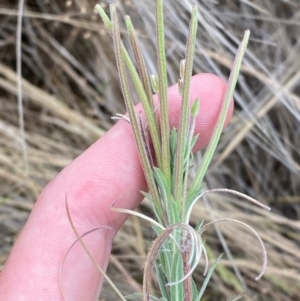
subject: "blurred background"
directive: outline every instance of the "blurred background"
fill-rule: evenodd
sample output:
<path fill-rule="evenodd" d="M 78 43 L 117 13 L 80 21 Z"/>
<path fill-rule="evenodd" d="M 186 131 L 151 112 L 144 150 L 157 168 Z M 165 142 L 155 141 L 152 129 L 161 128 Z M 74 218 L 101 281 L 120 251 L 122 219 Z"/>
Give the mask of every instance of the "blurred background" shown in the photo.
<path fill-rule="evenodd" d="M 192 216 L 193 224 L 204 218 L 205 222 L 222 217 L 238 219 L 252 226 L 264 240 L 268 253 L 268 265 L 265 276 L 258 282 L 254 280 L 261 268 L 262 258 L 259 242 L 250 232 L 233 223 L 224 223 L 205 234 L 210 261 L 229 248 L 214 275 L 203 300 L 224 300 L 242 291 L 246 286 L 248 294 L 243 300 L 299 300 L 300 282 L 300 95 L 300 1 L 294 0 L 165 0 L 166 36 L 169 84 L 176 83 L 179 75 L 179 62 L 184 55 L 191 5 L 197 3 L 199 7 L 199 26 L 194 73 L 211 72 L 227 80 L 235 53 L 245 29 L 251 29 L 251 39 L 242 67 L 235 96 L 235 116 L 223 135 L 206 180 L 208 188 L 226 187 L 245 193 L 270 206 L 272 211 L 268 212 L 225 194 L 211 194 L 196 206 Z M 111 40 L 94 8 L 98 1 L 86 0 L 25 0 L 22 27 L 18 26 L 18 1 L 0 0 L 0 228 L 0 265 L 1 269 L 41 190 L 60 170 L 106 132 L 113 125 L 110 116 L 125 111 L 120 89 Z M 115 239 L 108 274 L 125 295 L 141 290 L 142 266 L 154 233 L 148 224 L 131 217 Z M 130 15 L 136 28 L 150 73 L 156 74 L 155 51 L 154 0 L 116 1 L 119 16 Z M 19 124 L 18 109 L 19 77 L 16 66 L 21 53 L 23 111 L 28 164 L 24 163 L 24 148 Z M 100 300 L 118 300 L 109 286 L 105 284 Z M 196 273 L 196 281 L 202 282 L 203 262 Z M 137 210 L 148 213 L 149 205 L 145 201 Z M 122 30 L 125 46 L 128 42 L 123 21 Z M 112 0 L 99 2 L 107 9 Z M 19 34 L 21 45 L 16 42 Z"/>

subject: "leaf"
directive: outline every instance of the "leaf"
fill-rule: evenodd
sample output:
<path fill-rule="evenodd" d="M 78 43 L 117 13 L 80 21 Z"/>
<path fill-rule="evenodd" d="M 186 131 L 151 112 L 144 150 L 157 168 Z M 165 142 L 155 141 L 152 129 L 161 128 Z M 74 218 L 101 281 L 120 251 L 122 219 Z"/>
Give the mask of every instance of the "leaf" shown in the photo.
<path fill-rule="evenodd" d="M 158 93 L 160 104 L 160 108 L 161 118 L 160 122 L 161 128 L 162 154 L 162 169 L 168 183 L 170 183 L 171 179 L 170 162 L 170 156 L 169 137 L 170 133 L 169 122 L 169 117 L 168 98 L 167 91 L 168 87 L 167 76 L 167 72 L 165 50 L 164 29 L 163 0 L 156 0 L 156 24 L 157 46 L 157 58 L 158 80 Z"/>
<path fill-rule="evenodd" d="M 210 268 L 207 274 L 197 297 L 194 301 L 200 301 L 205 291 L 211 277 L 217 265 L 220 261 L 223 255 L 222 253 L 217 259 L 213 265 Z"/>
<path fill-rule="evenodd" d="M 156 127 L 157 122 L 155 118 L 155 114 L 153 114 L 153 110 L 149 102 L 148 97 L 138 73 L 127 51 L 122 42 L 121 42 L 121 51 L 123 55 L 123 58 L 128 69 L 136 91 L 141 102 L 143 106 L 149 127 L 154 147 L 156 158 L 160 167 L 161 158 L 160 135 L 157 126 Z M 106 28 L 111 36 L 113 37 L 112 22 L 107 15 L 101 6 L 97 4 L 95 8 L 104 22 Z"/>
<path fill-rule="evenodd" d="M 216 148 L 219 141 L 222 130 L 223 129 L 229 106 L 232 100 L 234 91 L 236 84 L 242 61 L 242 59 L 245 53 L 249 38 L 250 34 L 249 30 L 245 31 L 244 37 L 237 52 L 231 72 L 229 78 L 227 86 L 224 97 L 223 105 L 222 106 L 214 132 L 201 162 L 198 173 L 192 183 L 189 191 L 188 198 L 190 200 L 192 195 L 195 195 L 195 190 L 197 190 L 204 177 Z"/>
<path fill-rule="evenodd" d="M 112 32 L 117 63 L 121 86 L 123 95 L 127 110 L 129 115 L 135 138 L 138 148 L 141 161 L 148 187 L 158 214 L 162 217 L 163 215 L 158 193 L 148 157 L 145 145 L 143 142 L 142 134 L 140 131 L 132 100 L 126 71 L 125 66 L 121 40 L 119 26 L 117 18 L 115 6 L 111 4 L 110 8 L 111 12 L 112 26 Z"/>
<path fill-rule="evenodd" d="M 180 122 L 178 131 L 178 135 L 176 155 L 175 175 L 174 194 L 174 199 L 178 202 L 182 200 L 184 183 L 183 179 L 184 175 L 184 162 L 186 149 L 188 148 L 187 145 L 188 130 L 190 118 L 189 99 L 190 87 L 190 83 L 192 74 L 194 54 L 198 21 L 198 11 L 196 6 L 193 6 L 192 15 L 189 28 L 189 32 L 187 44 L 185 63 L 184 71 L 182 96 L 181 111 Z"/>
<path fill-rule="evenodd" d="M 184 271 L 182 257 L 180 252 L 179 251 L 177 252 L 172 254 L 172 264 L 170 276 L 168 280 L 170 282 L 175 282 L 183 278 L 184 276 Z M 184 300 L 184 283 L 183 281 L 174 285 L 170 285 L 170 299 L 175 301 L 179 301 Z"/>
<path fill-rule="evenodd" d="M 155 263 L 155 267 L 157 278 L 157 279 L 162 297 L 166 300 L 170 299 L 169 298 L 169 294 L 166 288 L 166 283 L 165 281 L 166 279 L 163 273 L 161 266 L 156 261 Z"/>

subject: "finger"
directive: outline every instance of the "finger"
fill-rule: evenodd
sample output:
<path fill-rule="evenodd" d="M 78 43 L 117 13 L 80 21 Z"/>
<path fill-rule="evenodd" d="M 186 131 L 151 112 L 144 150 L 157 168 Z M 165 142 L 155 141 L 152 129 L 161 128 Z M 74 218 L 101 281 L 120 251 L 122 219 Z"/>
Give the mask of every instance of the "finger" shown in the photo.
<path fill-rule="evenodd" d="M 114 235 L 124 222 L 127 217 L 123 214 L 112 212 L 110 206 L 123 194 L 122 198 L 118 202 L 118 207 L 134 209 L 142 199 L 141 190 L 146 191 L 146 186 L 131 126 L 125 122 L 118 122 L 112 129 L 69 165 L 51 182 L 45 188 L 39 198 L 26 224 L 11 253 L 0 278 L 0 289 L 3 300 L 63 300 L 61 289 L 59 282 L 61 264 L 66 253 L 76 238 L 66 214 L 65 201 L 65 195 L 67 194 L 71 217 L 79 233 L 83 234 L 96 227 L 103 226 L 110 227 L 95 231 L 84 237 L 84 241 L 91 252 L 102 267 L 106 268 Z M 67 296 L 67 300 L 96 300 L 102 283 L 102 277 L 97 270 L 80 245 L 76 243 L 69 253 L 62 270 L 63 290 Z M 192 77 L 190 97 L 192 101 L 198 96 L 201 101 L 201 108 L 196 125 L 196 130 L 200 137 L 196 147 L 199 149 L 208 143 L 218 116 L 222 99 L 225 89 L 225 83 L 218 77 L 208 74 L 203 74 Z M 178 122 L 181 98 L 178 93 L 178 88 L 176 84 L 168 90 L 168 96 L 170 107 L 170 123 L 173 127 Z M 229 121 L 233 108 L 233 104 L 228 112 L 227 121 Z"/>

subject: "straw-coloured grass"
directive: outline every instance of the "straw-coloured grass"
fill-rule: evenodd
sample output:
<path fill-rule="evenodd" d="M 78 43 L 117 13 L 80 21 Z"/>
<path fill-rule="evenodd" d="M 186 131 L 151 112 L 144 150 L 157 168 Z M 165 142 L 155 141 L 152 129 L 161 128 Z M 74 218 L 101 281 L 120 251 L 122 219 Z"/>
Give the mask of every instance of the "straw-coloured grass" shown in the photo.
<path fill-rule="evenodd" d="M 271 206 L 271 213 L 265 212 L 229 195 L 215 193 L 207 195 L 205 199 L 197 204 L 192 214 L 192 222 L 197 223 L 203 216 L 206 222 L 223 217 L 238 219 L 254 227 L 267 245 L 268 265 L 265 276 L 258 282 L 253 280 L 260 270 L 261 258 L 258 244 L 253 236 L 235 224 L 217 225 L 225 239 L 221 241 L 213 228 L 205 234 L 212 250 L 208 250 L 211 258 L 216 257 L 223 251 L 221 242 L 230 249 L 236 268 L 242 276 L 249 292 L 245 300 L 297 300 L 297 293 L 300 289 L 299 215 L 300 193 L 300 143 L 299 139 L 300 101 L 299 19 L 300 10 L 297 1 L 261 0 L 249 1 L 244 0 L 234 1 L 199 1 L 199 25 L 194 72 L 212 72 L 227 79 L 235 51 L 245 29 L 249 28 L 252 34 L 235 94 L 236 114 L 223 136 L 212 165 L 206 177 L 208 188 L 226 187 L 243 192 Z M 43 1 L 37 0 L 26 3 L 23 16 L 22 37 L 22 87 L 25 133 L 28 155 L 29 177 L 25 170 L 18 116 L 17 96 L 18 92 L 18 75 L 16 71 L 17 4 L 10 1 L 2 1 L 0 9 L 0 132 L 0 173 L 1 177 L 0 224 L 0 265 L 4 264 L 12 244 L 25 221 L 40 191 L 59 171 L 113 125 L 110 116 L 124 111 L 111 40 L 98 16 L 92 11 L 97 1 Z M 132 216 L 115 239 L 113 254 L 108 272 L 120 289 L 126 294 L 141 290 L 142 273 L 141 268 L 153 237 L 148 225 Z M 166 35 L 169 84 L 177 82 L 179 60 L 183 57 L 191 6 L 195 1 L 165 1 L 166 11 Z M 120 15 L 130 14 L 138 33 L 149 71 L 155 73 L 154 1 L 116 1 Z M 206 294 L 207 300 L 221 300 L 242 291 L 242 285 L 235 275 L 230 261 L 226 256 L 217 268 Z M 111 291 L 105 284 L 101 298 L 105 300 L 117 300 Z M 138 210 L 148 212 L 148 203 L 144 202 Z M 202 281 L 201 264 L 196 278 Z"/>

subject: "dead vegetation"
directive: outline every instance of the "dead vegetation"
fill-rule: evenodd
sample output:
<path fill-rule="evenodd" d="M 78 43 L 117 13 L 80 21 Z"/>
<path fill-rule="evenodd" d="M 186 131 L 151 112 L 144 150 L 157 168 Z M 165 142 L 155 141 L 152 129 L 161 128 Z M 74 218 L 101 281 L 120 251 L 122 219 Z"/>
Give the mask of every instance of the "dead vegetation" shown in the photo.
<path fill-rule="evenodd" d="M 272 207 L 271 213 L 266 213 L 240 200 L 234 200 L 227 195 L 211 194 L 194 210 L 192 219 L 195 223 L 203 217 L 206 222 L 219 217 L 236 218 L 254 227 L 266 243 L 269 260 L 266 275 L 259 283 L 253 280 L 259 271 L 261 261 L 258 244 L 252 236 L 242 228 L 230 223 L 219 225 L 226 242 L 235 260 L 235 268 L 243 277 L 249 293 L 245 300 L 298 300 L 297 293 L 300 289 L 300 221 L 300 125 L 300 72 L 299 47 L 300 7 L 298 1 L 269 0 L 199 1 L 199 27 L 194 73 L 211 72 L 227 79 L 235 51 L 245 29 L 249 28 L 252 34 L 235 95 L 236 113 L 230 125 L 224 134 L 212 166 L 205 181 L 209 187 L 225 187 L 238 190 L 258 199 Z M 29 0 L 25 3 L 22 29 L 22 88 L 25 131 L 28 157 L 29 175 L 25 170 L 18 115 L 18 75 L 16 71 L 16 50 L 18 2 L 3 0 L 0 7 L 0 190 L 0 266 L 4 264 L 13 242 L 18 234 L 42 188 L 67 164 L 113 125 L 109 117 L 117 112 L 124 112 L 111 40 L 93 9 L 97 1 L 76 0 L 60 1 Z M 119 287 L 126 293 L 140 290 L 142 275 L 141 268 L 153 234 L 148 225 L 132 217 L 116 238 L 109 273 Z M 166 33 L 169 69 L 169 83 L 176 83 L 178 76 L 179 60 L 183 57 L 188 20 L 192 0 L 177 1 L 166 0 Z M 139 32 L 141 43 L 150 72 L 155 73 L 154 1 L 117 1 L 119 15 L 130 14 Z M 230 261 L 226 256 L 214 275 L 206 296 L 208 300 L 222 300 L 243 290 L 235 275 Z M 207 235 L 210 257 L 218 256 L 222 249 L 220 238 L 213 229 Z M 113 293 L 104 285 L 102 300 L 115 300 Z M 144 203 L 138 210 L 147 211 L 148 203 Z M 198 279 L 202 281 L 200 266 Z"/>

